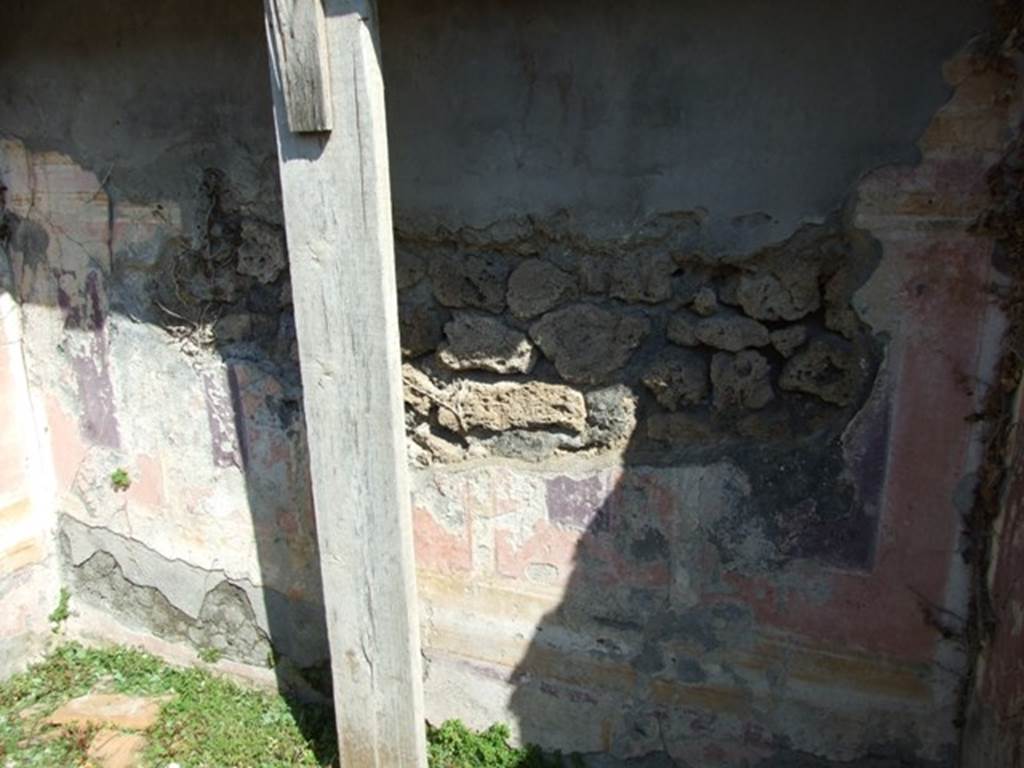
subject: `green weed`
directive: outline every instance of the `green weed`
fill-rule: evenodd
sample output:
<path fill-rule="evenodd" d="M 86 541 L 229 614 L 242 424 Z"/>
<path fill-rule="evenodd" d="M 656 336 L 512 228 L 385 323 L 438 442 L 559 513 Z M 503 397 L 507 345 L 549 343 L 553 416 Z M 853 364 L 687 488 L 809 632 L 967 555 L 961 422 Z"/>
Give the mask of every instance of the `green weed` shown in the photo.
<path fill-rule="evenodd" d="M 131 485 L 131 479 L 126 469 L 119 467 L 113 471 L 110 478 L 113 489 L 119 492 L 127 491 Z"/>
<path fill-rule="evenodd" d="M 201 661 L 208 664 L 214 664 L 221 660 L 222 654 L 220 650 L 212 647 L 203 647 L 198 650 L 197 654 Z"/>
<path fill-rule="evenodd" d="M 509 730 L 504 724 L 496 724 L 484 731 L 478 732 L 468 728 L 460 720 L 447 720 L 440 727 L 427 726 L 429 768 L 561 768 L 563 762 L 560 755 L 546 756 L 537 747 L 514 748 L 508 744 Z M 577 764 L 578 758 L 574 756 L 572 764 Z"/>
<path fill-rule="evenodd" d="M 66 622 L 70 615 L 69 605 L 70 601 L 70 592 L 67 588 L 62 586 L 59 592 L 58 602 L 55 608 L 48 616 L 48 620 L 51 624 L 52 631 L 56 633 L 59 631 L 64 622 Z"/>
<path fill-rule="evenodd" d="M 71 643 L 58 648 L 42 662 L 0 685 L 0 765 L 11 763 L 23 768 L 84 765 L 87 740 L 73 728 L 42 740 L 42 720 L 66 700 L 85 694 L 99 685 L 103 690 L 136 695 L 173 694 L 153 728 L 146 734 L 149 741 L 145 764 L 162 767 L 175 761 L 185 768 L 291 768 L 319 768 L 330 765 L 335 755 L 333 718 L 328 706 L 290 703 L 279 695 L 248 689 L 198 668 L 182 669 L 169 666 L 147 653 L 120 647 L 93 649 Z"/>
<path fill-rule="evenodd" d="M 185 768 L 324 768 L 336 759 L 334 720 L 330 704 L 299 704 L 272 693 L 249 689 L 200 668 L 175 668 L 144 652 L 122 647 L 96 649 L 70 643 L 55 649 L 45 660 L 0 685 L 0 766 L 15 765 L 19 768 L 83 767 L 88 764 L 86 753 L 91 733 L 69 728 L 59 732 L 45 727 L 42 721 L 62 703 L 93 690 L 152 696 L 170 694 L 155 725 L 147 732 L 146 765 L 160 768 L 174 762 Z M 509 730 L 502 724 L 478 733 L 455 719 L 436 727 L 427 726 L 429 768 L 561 768 L 566 764 L 559 755 L 547 756 L 535 748 L 515 748 L 508 745 Z M 574 768 L 582 764 L 576 756 L 568 764 Z"/>

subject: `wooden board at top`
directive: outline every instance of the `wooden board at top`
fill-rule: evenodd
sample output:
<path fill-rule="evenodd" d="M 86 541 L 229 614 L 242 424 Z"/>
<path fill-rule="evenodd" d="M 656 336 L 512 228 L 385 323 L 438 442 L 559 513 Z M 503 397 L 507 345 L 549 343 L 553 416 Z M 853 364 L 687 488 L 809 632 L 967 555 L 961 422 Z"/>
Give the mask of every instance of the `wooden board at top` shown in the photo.
<path fill-rule="evenodd" d="M 330 76 L 326 24 L 322 0 L 267 0 L 267 21 L 269 41 L 274 50 L 286 107 L 289 129 L 295 133 L 324 132 L 333 129 L 333 114 L 330 93 Z"/>

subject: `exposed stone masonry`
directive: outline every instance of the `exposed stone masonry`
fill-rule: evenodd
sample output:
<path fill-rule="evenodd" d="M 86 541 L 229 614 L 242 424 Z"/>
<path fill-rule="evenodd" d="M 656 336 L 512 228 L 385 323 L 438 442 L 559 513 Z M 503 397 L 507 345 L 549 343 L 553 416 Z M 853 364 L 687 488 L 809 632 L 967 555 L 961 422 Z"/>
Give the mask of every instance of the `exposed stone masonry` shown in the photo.
<path fill-rule="evenodd" d="M 681 451 L 703 451 L 708 440 L 755 434 L 770 440 L 845 422 L 870 385 L 876 364 L 871 336 L 850 305 L 853 294 L 877 258 L 870 240 L 834 222 L 805 227 L 784 243 L 745 256 L 711 253 L 703 241 L 701 217 L 693 213 L 656 216 L 631 230 L 599 239 L 583 235 L 568 217 L 509 219 L 483 229 L 444 230 L 400 224 L 396 239 L 408 424 L 414 460 L 421 464 L 494 456 L 538 460 L 563 453 L 591 453 L 627 447 L 671 459 Z"/>

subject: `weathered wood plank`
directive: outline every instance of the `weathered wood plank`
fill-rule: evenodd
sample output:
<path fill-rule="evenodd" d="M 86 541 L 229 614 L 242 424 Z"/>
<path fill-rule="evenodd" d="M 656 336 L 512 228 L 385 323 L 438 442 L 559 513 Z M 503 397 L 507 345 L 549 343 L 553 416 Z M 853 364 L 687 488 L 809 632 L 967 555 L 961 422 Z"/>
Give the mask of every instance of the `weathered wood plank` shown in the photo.
<path fill-rule="evenodd" d="M 272 0 L 267 0 L 268 32 L 281 177 L 323 581 L 328 624 L 342 768 L 426 768 L 422 690 L 411 523 L 406 472 L 392 225 L 382 76 L 376 47 L 375 14 L 370 0 L 327 0 L 325 4 L 334 128 L 330 134 L 291 133 L 286 111 L 283 65 L 273 41 Z"/>
<path fill-rule="evenodd" d="M 328 131 L 333 127 L 327 40 L 324 12 L 321 0 L 267 0 L 267 21 L 269 40 L 280 68 L 290 130 L 297 133 Z"/>

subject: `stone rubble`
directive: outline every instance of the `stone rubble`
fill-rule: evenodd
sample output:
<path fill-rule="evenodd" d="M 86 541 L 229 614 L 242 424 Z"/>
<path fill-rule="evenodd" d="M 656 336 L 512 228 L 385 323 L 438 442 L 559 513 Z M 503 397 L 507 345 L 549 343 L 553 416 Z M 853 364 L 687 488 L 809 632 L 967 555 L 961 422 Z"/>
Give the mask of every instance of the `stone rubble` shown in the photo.
<path fill-rule="evenodd" d="M 781 355 L 786 358 L 791 357 L 796 350 L 806 342 L 807 338 L 807 328 L 803 325 L 796 325 L 770 332 L 771 343 L 775 350 Z"/>
<path fill-rule="evenodd" d="M 703 317 L 708 317 L 714 314 L 718 309 L 718 298 L 713 288 L 709 286 L 702 286 L 696 292 L 691 302 L 691 308 L 697 314 Z"/>
<path fill-rule="evenodd" d="M 698 247 L 700 218 L 669 215 L 641 225 L 629 236 L 591 241 L 571 230 L 568 219 L 498 221 L 480 230 L 402 232 L 396 243 L 396 273 L 401 289 L 399 311 L 410 452 L 415 463 L 453 462 L 498 455 L 534 461 L 552 456 L 634 448 L 650 441 L 675 447 L 711 445 L 726 439 L 782 440 L 799 420 L 847 419 L 874 364 L 867 356 L 867 331 L 850 304 L 872 256 L 834 225 L 807 226 L 789 241 L 746 256 L 718 260 Z M 223 332 L 232 333 L 226 317 Z"/>
<path fill-rule="evenodd" d="M 729 316 L 719 315 L 704 319 L 697 323 L 694 330 L 696 339 L 707 346 L 731 352 L 735 352 L 752 347 L 762 347 L 768 345 L 771 340 L 768 328 L 755 320 L 740 316 Z"/>
<path fill-rule="evenodd" d="M 726 410 L 738 408 L 753 409 L 761 409 L 775 398 L 770 379 L 770 369 L 767 359 L 759 352 L 747 350 L 735 354 L 725 353 L 717 353 L 713 356 L 711 366 L 711 377 L 715 407 L 720 410 Z"/>
<path fill-rule="evenodd" d="M 547 314 L 530 327 L 530 336 L 553 363 L 561 376 L 569 382 L 583 384 L 605 384 L 614 373 L 627 364 L 633 352 L 650 332 L 650 323 L 647 319 L 610 310 L 589 304 L 579 304 Z"/>
<path fill-rule="evenodd" d="M 816 339 L 805 349 L 795 355 L 785 366 L 779 379 L 781 389 L 813 395 L 828 403 L 843 406 L 850 404 L 856 395 L 859 387 L 859 378 L 857 360 L 848 345 Z"/>
<path fill-rule="evenodd" d="M 451 431 L 464 434 L 476 429 L 498 432 L 514 428 L 562 428 L 577 432 L 584 431 L 586 420 L 585 398 L 579 391 L 566 386 L 535 381 L 525 383 L 509 382 L 488 383 L 469 381 L 458 383 L 448 390 L 444 406 L 438 410 L 439 424 Z"/>
<path fill-rule="evenodd" d="M 458 371 L 479 370 L 503 374 L 516 373 L 529 373 L 536 362 L 537 351 L 525 334 L 504 324 L 500 319 L 487 315 L 459 312 L 444 327 L 445 341 L 438 350 L 437 358 L 445 367 Z"/>
<path fill-rule="evenodd" d="M 682 406 L 697 404 L 704 400 L 708 392 L 708 372 L 706 360 L 698 353 L 681 350 L 666 350 L 647 371 L 644 376 L 643 382 L 661 405 L 673 412 Z"/>
<path fill-rule="evenodd" d="M 513 315 L 520 319 L 528 319 L 538 316 L 575 297 L 578 291 L 577 281 L 574 277 L 548 262 L 540 259 L 530 259 L 521 263 L 512 273 L 509 279 L 507 297 L 507 304 Z"/>
<path fill-rule="evenodd" d="M 431 261 L 428 272 L 436 299 L 443 306 L 455 308 L 476 308 L 496 313 L 505 310 L 506 281 L 513 265 L 506 257 L 496 254 L 448 254 L 436 255 Z"/>

